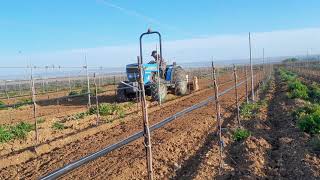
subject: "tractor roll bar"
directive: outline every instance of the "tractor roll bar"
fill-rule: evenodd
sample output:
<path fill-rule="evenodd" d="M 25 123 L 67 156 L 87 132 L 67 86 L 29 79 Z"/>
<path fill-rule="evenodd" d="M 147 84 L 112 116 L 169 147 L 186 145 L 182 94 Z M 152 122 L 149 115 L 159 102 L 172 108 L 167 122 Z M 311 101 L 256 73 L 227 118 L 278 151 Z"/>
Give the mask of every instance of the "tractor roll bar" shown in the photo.
<path fill-rule="evenodd" d="M 159 38 L 160 54 L 160 59 L 162 59 L 162 43 L 161 34 L 157 31 L 153 31 L 150 29 L 148 29 L 148 31 L 144 33 L 141 34 L 139 39 L 140 43 L 140 59 L 138 60 L 138 64 L 143 64 L 143 59 L 142 44 L 142 40 L 143 36 L 147 35 L 156 34 L 157 34 Z"/>

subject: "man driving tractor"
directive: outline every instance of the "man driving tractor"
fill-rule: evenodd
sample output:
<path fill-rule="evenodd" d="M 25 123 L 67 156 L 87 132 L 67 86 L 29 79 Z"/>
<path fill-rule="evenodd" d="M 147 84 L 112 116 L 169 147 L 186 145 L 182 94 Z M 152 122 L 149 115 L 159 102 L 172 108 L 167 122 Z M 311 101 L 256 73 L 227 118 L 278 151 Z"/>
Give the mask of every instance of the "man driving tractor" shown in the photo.
<path fill-rule="evenodd" d="M 155 60 L 155 62 L 159 64 L 159 68 L 161 73 L 161 77 L 163 77 L 164 79 L 165 75 L 166 67 L 166 63 L 162 57 L 160 57 L 160 56 L 155 49 L 154 51 L 152 51 L 151 55 Z"/>

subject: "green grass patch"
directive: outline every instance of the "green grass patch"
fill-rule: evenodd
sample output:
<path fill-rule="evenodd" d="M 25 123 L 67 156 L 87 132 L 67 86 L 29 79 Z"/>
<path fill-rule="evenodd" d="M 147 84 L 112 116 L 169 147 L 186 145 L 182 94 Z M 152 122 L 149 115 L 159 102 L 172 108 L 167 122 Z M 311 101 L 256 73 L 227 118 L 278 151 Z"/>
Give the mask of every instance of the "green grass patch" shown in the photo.
<path fill-rule="evenodd" d="M 39 118 L 37 118 L 37 123 L 40 124 L 45 122 L 45 118 L 41 117 Z"/>
<path fill-rule="evenodd" d="M 10 131 L 9 129 L 4 126 L 0 126 L 0 143 L 5 143 L 13 139 L 14 137 L 14 136 Z"/>
<path fill-rule="evenodd" d="M 124 107 L 120 105 L 116 104 L 104 103 L 100 104 L 99 105 L 99 112 L 101 116 L 113 115 L 117 115 L 122 116 L 124 117 L 125 113 Z M 90 114 L 91 115 L 96 113 L 97 109 L 96 107 L 92 107 L 88 110 L 88 114 Z"/>
<path fill-rule="evenodd" d="M 306 115 L 305 115 L 300 118 L 298 122 L 298 125 L 301 130 L 305 132 L 313 135 L 314 134 L 320 134 L 320 111 L 317 111 L 310 114 Z"/>
<path fill-rule="evenodd" d="M 309 98 L 308 93 L 308 87 L 305 85 L 300 82 L 302 81 L 296 80 L 292 81 L 291 80 L 288 84 L 288 88 L 289 92 L 288 93 L 288 97 L 293 99 L 296 98 L 307 99 Z"/>
<path fill-rule="evenodd" d="M 88 114 L 85 112 L 80 112 L 82 113 L 78 113 L 74 115 L 74 117 L 77 121 L 77 119 L 82 119 Z"/>
<path fill-rule="evenodd" d="M 296 109 L 293 113 L 294 118 L 298 120 L 298 125 L 299 129 L 303 131 L 312 135 L 316 134 L 320 134 L 320 105 L 318 104 L 312 104 Z"/>
<path fill-rule="evenodd" d="M 311 101 L 315 103 L 320 103 L 320 88 L 319 84 L 315 83 L 314 83 L 310 86 L 308 94 L 310 98 L 310 102 Z"/>
<path fill-rule="evenodd" d="M 257 103 L 244 103 L 240 108 L 240 114 L 243 118 L 248 119 L 252 118 L 255 115 L 259 108 L 259 104 Z"/>
<path fill-rule="evenodd" d="M 127 109 L 133 107 L 135 104 L 135 102 L 131 101 L 128 102 L 123 105 L 123 108 Z"/>
<path fill-rule="evenodd" d="M 22 122 L 20 122 L 20 123 L 14 126 L 12 126 L 10 127 L 10 131 L 14 136 L 16 138 L 21 139 L 25 139 L 27 135 L 27 133 L 33 130 L 34 130 L 34 125 L 28 123 Z"/>
<path fill-rule="evenodd" d="M 287 81 L 285 82 L 289 81 L 293 81 L 296 80 L 296 76 L 297 78 L 296 74 L 293 73 L 289 71 L 285 70 L 281 68 L 279 71 L 280 73 L 280 77 L 282 81 Z"/>
<path fill-rule="evenodd" d="M 18 108 L 29 104 L 33 104 L 31 103 L 33 102 L 31 98 L 26 98 L 22 99 L 16 103 L 16 106 L 15 104 L 14 108 Z"/>
<path fill-rule="evenodd" d="M 2 101 L 0 101 L 0 110 L 4 110 L 8 108 L 4 107 L 5 105 L 6 104 Z"/>
<path fill-rule="evenodd" d="M 25 139 L 30 131 L 34 130 L 34 125 L 25 122 L 21 122 L 15 125 L 8 126 L 0 125 L 0 143 L 4 143 L 14 139 Z"/>
<path fill-rule="evenodd" d="M 65 125 L 62 123 L 58 122 L 54 122 L 52 126 L 52 129 L 57 130 L 61 130 L 66 129 Z"/>
<path fill-rule="evenodd" d="M 246 139 L 250 136 L 251 136 L 251 132 L 245 129 L 242 129 L 238 128 L 233 134 L 233 140 L 236 141 L 242 141 Z"/>

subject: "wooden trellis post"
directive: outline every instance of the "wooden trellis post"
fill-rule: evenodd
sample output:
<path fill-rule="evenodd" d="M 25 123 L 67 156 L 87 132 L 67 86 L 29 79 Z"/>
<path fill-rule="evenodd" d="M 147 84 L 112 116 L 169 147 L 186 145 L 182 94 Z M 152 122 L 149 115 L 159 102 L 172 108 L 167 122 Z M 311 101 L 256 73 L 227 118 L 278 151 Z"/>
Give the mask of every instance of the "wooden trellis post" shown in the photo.
<path fill-rule="evenodd" d="M 114 74 L 113 79 L 114 89 L 115 99 L 117 99 L 117 90 L 116 81 L 116 77 Z"/>
<path fill-rule="evenodd" d="M 238 127 L 240 128 L 241 125 L 240 120 L 240 113 L 239 102 L 238 95 L 237 80 L 237 76 L 236 67 L 234 64 L 233 66 L 234 81 L 235 85 L 234 83 L 235 89 L 235 95 L 236 103 L 237 113 L 237 117 Z"/>
<path fill-rule="evenodd" d="M 219 164 L 219 174 L 221 174 L 221 171 L 223 167 L 223 148 L 222 131 L 222 124 L 220 112 L 220 106 L 218 93 L 219 93 L 217 81 L 216 75 L 216 71 L 215 67 L 212 61 L 213 78 L 214 92 L 215 100 L 216 112 L 216 116 L 218 124 L 219 142 L 219 151 L 220 155 Z"/>
<path fill-rule="evenodd" d="M 245 87 L 246 95 L 245 93 L 246 98 L 246 102 L 249 103 L 248 90 L 248 83 L 247 70 L 247 66 L 245 66 Z"/>
<path fill-rule="evenodd" d="M 88 69 L 88 64 L 87 63 L 86 56 L 85 54 L 85 59 L 86 67 L 85 65 L 86 71 L 87 84 L 87 88 L 88 100 L 88 106 L 90 109 L 91 105 L 91 98 L 90 85 L 90 81 Z"/>
<path fill-rule="evenodd" d="M 37 145 L 39 140 L 38 133 L 38 126 L 37 122 L 36 109 L 36 98 L 35 85 L 32 73 L 32 67 L 31 69 L 31 86 L 32 94 L 33 110 L 33 115 L 35 126 L 35 137 L 36 143 Z"/>
<path fill-rule="evenodd" d="M 97 118 L 96 123 L 98 126 L 100 119 L 99 107 L 98 94 L 98 89 L 96 81 L 96 75 L 94 72 L 93 79 L 94 77 L 95 92 L 96 106 L 96 114 Z"/>
<path fill-rule="evenodd" d="M 152 157 L 151 140 L 149 125 L 148 114 L 148 110 L 145 92 L 143 77 L 142 63 L 140 59 L 140 57 L 138 57 L 139 73 L 140 74 L 139 81 L 139 89 L 141 93 L 141 102 L 143 118 L 144 130 L 144 141 L 146 149 L 147 166 L 148 174 L 148 178 L 149 180 L 153 180 L 153 179 Z"/>
<path fill-rule="evenodd" d="M 249 31 L 249 43 L 250 59 L 250 65 L 251 81 L 251 95 L 252 101 L 255 101 L 254 86 L 254 82 L 253 75 L 254 77 L 253 73 L 254 74 L 253 70 L 252 59 L 251 43 L 251 35 Z"/>

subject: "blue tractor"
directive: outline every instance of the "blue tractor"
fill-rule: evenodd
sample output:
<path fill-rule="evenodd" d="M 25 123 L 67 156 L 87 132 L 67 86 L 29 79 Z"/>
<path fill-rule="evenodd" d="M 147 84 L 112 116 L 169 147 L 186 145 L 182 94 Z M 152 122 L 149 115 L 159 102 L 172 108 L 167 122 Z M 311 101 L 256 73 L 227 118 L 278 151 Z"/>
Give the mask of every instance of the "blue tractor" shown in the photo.
<path fill-rule="evenodd" d="M 138 63 L 130 64 L 129 63 L 126 67 L 127 81 L 120 82 L 117 89 L 117 97 L 118 101 L 126 101 L 134 99 L 138 96 L 139 84 L 138 82 L 139 78 L 139 63 L 141 63 L 143 78 L 143 83 L 144 81 L 146 95 L 151 96 L 153 101 L 165 101 L 166 96 L 169 91 L 176 95 L 183 95 L 187 93 L 187 79 L 186 72 L 179 66 L 177 66 L 175 62 L 171 65 L 165 65 L 165 67 L 160 67 L 161 65 L 160 61 L 153 61 L 153 60 L 148 63 L 143 63 L 142 52 L 142 40 L 143 36 L 153 34 L 157 34 L 159 38 L 160 52 L 159 59 L 162 59 L 162 49 L 161 34 L 158 32 L 149 30 L 145 33 L 141 34 L 140 39 L 140 55 L 138 59 Z"/>

